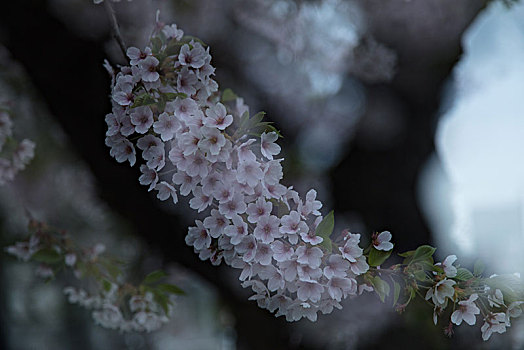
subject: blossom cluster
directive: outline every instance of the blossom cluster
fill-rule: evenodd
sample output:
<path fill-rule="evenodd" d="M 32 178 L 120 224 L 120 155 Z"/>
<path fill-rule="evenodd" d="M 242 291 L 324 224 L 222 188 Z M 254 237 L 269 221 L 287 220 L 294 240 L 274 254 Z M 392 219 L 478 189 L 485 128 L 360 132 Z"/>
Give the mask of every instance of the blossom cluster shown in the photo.
<path fill-rule="evenodd" d="M 375 291 L 383 301 L 390 296 L 400 312 L 420 290 L 426 290 L 426 298 L 434 304 L 434 322 L 452 300 L 453 307 L 449 329 L 462 323 L 474 324 L 481 311 L 485 321 L 481 331 L 485 340 L 494 332 L 502 333 L 510 323 L 510 318 L 521 315 L 524 295 L 513 295 L 508 306 L 504 302 L 504 294 L 494 284 L 496 277 L 485 279 L 453 264 L 457 257 L 451 255 L 441 263 L 433 264 L 434 247 L 424 246 L 399 255 L 405 258 L 403 263 L 385 269 L 380 267 L 392 253 L 391 233 L 386 231 L 372 235 L 370 245 L 365 249 L 360 247 L 361 235 L 345 230 L 332 240 L 334 221 L 332 212 L 323 217 L 320 211 L 323 206 L 313 188 L 303 198 L 292 188 L 280 184 L 283 176 L 281 149 L 277 142 L 280 134 L 271 124 L 263 121 L 263 113 L 251 115 L 248 106 L 230 90 L 220 92 L 213 76 L 214 72 L 208 47 L 196 38 L 186 36 L 176 25 L 165 26 L 158 24 L 149 45 L 142 50 L 135 47 L 127 48 L 128 65 L 115 70 L 106 61 L 105 65 L 112 77 L 112 112 L 107 115 L 106 145 L 111 148 L 110 154 L 119 162 L 139 163 L 141 174 L 139 182 L 157 195 L 158 199 L 178 202 L 180 196 L 189 197 L 189 206 L 201 215 L 189 229 L 185 240 L 201 258 L 217 265 L 223 262 L 239 270 L 243 288 L 250 288 L 254 293 L 250 298 L 260 306 L 292 322 L 305 317 L 315 322 L 318 312 L 329 313 L 335 308 L 341 308 L 341 300 L 368 291 Z M 398 302 L 403 290 L 407 300 L 402 304 Z"/>
<path fill-rule="evenodd" d="M 188 37 L 174 25 L 161 27 L 152 38 L 150 46 L 142 50 L 131 46 L 127 51 L 130 65 L 121 67 L 117 73 L 108 67 L 113 77 L 112 92 L 112 112 L 105 117 L 108 126 L 106 143 L 111 149 L 110 154 L 119 162 L 127 161 L 133 166 L 140 151 L 140 183 L 155 191 L 160 200 L 178 201 L 178 196 L 189 196 L 189 206 L 205 216 L 187 231 L 186 241 L 203 260 L 209 260 L 216 265 L 222 262 L 241 270 L 240 277 L 243 286 L 251 288 L 258 305 L 290 320 L 300 320 L 303 316 L 316 321 L 318 311 L 329 313 L 335 308 L 341 308 L 341 299 L 359 294 L 358 276 L 366 272 L 369 267 L 359 245 L 361 235 L 344 232 L 337 246 L 328 238 L 333 226 L 326 235 L 323 228 L 329 226 L 319 211 L 322 207 L 315 190 L 309 190 L 303 199 L 293 188 L 282 185 L 282 158 L 277 158 L 282 148 L 276 143 L 279 133 L 268 123 L 262 121 L 262 113 L 251 116 L 247 106 L 229 90 L 221 95 L 212 76 L 215 72 L 208 49 L 200 42 Z"/>
<path fill-rule="evenodd" d="M 121 305 L 120 297 L 116 285 L 112 285 L 111 289 L 95 295 L 89 295 L 84 289 L 71 287 L 66 287 L 63 292 L 67 295 L 69 303 L 79 304 L 79 305 L 92 310 L 92 316 L 95 323 L 105 328 L 117 330 L 124 332 L 149 332 L 157 330 L 164 324 L 168 322 L 173 310 L 170 305 L 166 314 L 155 300 L 153 293 L 149 292 L 142 294 L 133 294 L 126 305 Z M 132 315 L 131 317 L 123 316 L 127 313 L 123 310 L 129 311 Z"/>
<path fill-rule="evenodd" d="M 8 112 L 4 110 L 0 110 L 0 185 L 4 185 L 7 181 L 12 181 L 18 172 L 26 168 L 26 166 L 34 156 L 35 143 L 27 139 L 23 139 L 20 143 L 12 137 L 13 122 Z"/>
<path fill-rule="evenodd" d="M 173 311 L 173 299 L 176 294 L 182 294 L 181 290 L 172 284 L 158 283 L 166 274 L 160 271 L 155 271 L 146 276 L 140 285 L 136 286 L 124 282 L 124 277 L 117 261 L 104 255 L 105 246 L 100 243 L 86 249 L 76 247 L 70 237 L 63 232 L 52 228 L 42 223 L 31 220 L 29 228 L 32 233 L 28 239 L 16 243 L 5 248 L 6 252 L 24 261 L 34 261 L 40 263 L 35 272 L 38 276 L 48 280 L 54 278 L 57 272 L 66 269 L 72 270 L 75 276 L 80 279 L 87 277 L 94 279 L 96 287 L 90 293 L 84 289 L 69 286 L 64 289 L 70 303 L 78 304 L 92 311 L 94 322 L 105 328 L 114 329 L 124 332 L 150 332 L 158 329 L 168 321 Z"/>
<path fill-rule="evenodd" d="M 511 324 L 511 319 L 521 316 L 523 311 L 524 295 L 521 295 L 510 287 L 522 285 L 519 273 L 504 277 L 493 275 L 485 279 L 476 276 L 464 268 L 458 268 L 452 265 L 458 258 L 454 255 L 450 255 L 441 263 L 435 264 L 426 294 L 425 299 L 431 301 L 434 306 L 433 320 L 437 325 L 439 315 L 448 307 L 448 303 L 453 302 L 453 307 L 447 332 L 451 332 L 453 324 L 459 326 L 463 322 L 473 326 L 476 322 L 476 315 L 482 314 L 484 322 L 481 328 L 483 340 L 488 340 L 493 333 L 504 333 Z M 504 294 L 500 288 L 505 289 L 506 301 Z M 477 276 L 482 271 L 476 271 Z M 423 280 L 420 282 L 429 282 Z"/>

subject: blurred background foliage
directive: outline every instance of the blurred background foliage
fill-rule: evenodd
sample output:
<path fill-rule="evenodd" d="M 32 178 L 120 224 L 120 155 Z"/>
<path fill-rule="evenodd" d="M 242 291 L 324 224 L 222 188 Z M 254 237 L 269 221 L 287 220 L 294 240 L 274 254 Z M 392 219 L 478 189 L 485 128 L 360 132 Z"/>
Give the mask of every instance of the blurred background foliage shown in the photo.
<path fill-rule="evenodd" d="M 468 266 L 480 256 L 491 273 L 523 272 L 524 222 L 524 125 L 522 97 L 524 87 L 524 8 L 519 2 L 472 0 L 174 0 L 132 1 L 113 4 L 127 45 L 144 46 L 153 28 L 156 9 L 161 9 L 161 21 L 174 22 L 187 33 L 199 37 L 210 46 L 219 86 L 232 88 L 255 111 L 263 110 L 281 131 L 286 183 L 302 192 L 315 187 L 327 210 L 335 209 L 337 228 L 364 234 L 389 229 L 400 252 L 428 243 L 438 246 L 437 256 L 458 255 L 461 263 Z M 104 144 L 105 114 L 109 112 L 109 80 L 101 65 L 106 56 L 113 63 L 125 62 L 111 36 L 105 8 L 86 0 L 8 1 L 0 13 L 0 101 L 13 109 L 15 135 L 32 138 L 37 144 L 35 160 L 14 182 L 0 189 L 0 241 L 3 247 L 25 236 L 28 211 L 37 219 L 67 230 L 80 244 L 104 243 L 112 254 L 127 259 L 131 276 L 142 276 L 160 267 L 170 272 L 172 281 L 186 290 L 187 296 L 178 297 L 174 319 L 157 333 L 123 335 L 94 326 L 88 311 L 67 303 L 61 289 L 75 280 L 67 275 L 45 285 L 34 276 L 34 267 L 1 255 L 0 348 L 7 349 L 437 349 L 524 349 L 524 323 L 515 321 L 508 333 L 482 343 L 478 326 L 460 326 L 451 340 L 441 332 L 447 324 L 432 325 L 431 308 L 421 301 L 399 316 L 372 294 L 344 302 L 344 309 L 319 318 L 318 322 L 285 323 L 247 301 L 248 293 L 240 288 L 235 271 L 201 262 L 183 241 L 194 214 L 185 203 L 163 204 L 137 184 L 138 171 L 112 161 Z"/>

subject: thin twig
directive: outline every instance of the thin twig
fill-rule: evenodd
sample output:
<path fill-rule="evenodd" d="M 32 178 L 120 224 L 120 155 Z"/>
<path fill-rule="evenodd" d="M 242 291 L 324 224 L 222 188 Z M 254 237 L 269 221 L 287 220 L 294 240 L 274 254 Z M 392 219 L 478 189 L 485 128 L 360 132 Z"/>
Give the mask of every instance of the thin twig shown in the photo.
<path fill-rule="evenodd" d="M 126 46 L 120 31 L 116 17 L 115 12 L 110 2 L 111 1 L 106 0 L 105 3 L 106 11 L 108 15 L 113 31 L 113 35 L 117 42 L 125 59 L 127 60 L 126 49 L 127 51 Z"/>

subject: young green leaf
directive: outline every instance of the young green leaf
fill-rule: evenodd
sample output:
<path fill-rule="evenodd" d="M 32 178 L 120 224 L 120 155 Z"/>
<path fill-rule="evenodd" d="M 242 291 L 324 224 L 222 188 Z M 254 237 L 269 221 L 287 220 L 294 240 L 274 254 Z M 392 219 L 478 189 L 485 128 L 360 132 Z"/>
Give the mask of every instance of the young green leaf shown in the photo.
<path fill-rule="evenodd" d="M 34 253 L 31 257 L 31 259 L 36 260 L 34 261 L 50 264 L 54 264 L 60 262 L 62 259 L 62 255 L 53 249 L 48 248 L 44 248 Z"/>
<path fill-rule="evenodd" d="M 318 225 L 315 230 L 315 235 L 324 238 L 330 238 L 328 237 L 332 234 L 334 227 L 334 212 L 332 209 L 323 219 Z"/>
<path fill-rule="evenodd" d="M 393 305 L 394 307 L 397 303 L 400 295 L 401 287 L 399 283 L 395 281 L 393 281 L 394 290 Z"/>
<path fill-rule="evenodd" d="M 160 305 L 166 314 L 167 314 L 169 310 L 168 306 L 170 303 L 168 297 L 166 297 L 163 293 L 156 289 L 153 289 L 152 291 L 154 296 L 154 300 Z"/>
<path fill-rule="evenodd" d="M 332 252 L 332 244 L 333 246 L 331 239 L 328 237 L 324 238 L 323 239 L 323 240 L 319 245 L 325 248 L 327 252 Z"/>
<path fill-rule="evenodd" d="M 155 54 L 159 53 L 160 50 L 162 46 L 162 41 L 159 37 L 155 37 L 151 39 L 152 53 Z"/>
<path fill-rule="evenodd" d="M 147 275 L 143 281 L 142 284 L 152 284 L 167 276 L 167 275 L 168 274 L 161 270 L 156 270 Z"/>
<path fill-rule="evenodd" d="M 222 102 L 227 102 L 235 100 L 238 97 L 232 90 L 228 88 L 229 89 L 225 89 L 223 93 L 221 98 Z"/>
<path fill-rule="evenodd" d="M 109 292 L 111 289 L 112 284 L 108 281 L 105 279 L 103 279 L 102 282 L 103 288 L 105 292 Z"/>
<path fill-rule="evenodd" d="M 485 269 L 485 266 L 481 259 L 477 259 L 474 264 L 474 268 L 473 273 L 475 276 L 481 276 Z"/>
<path fill-rule="evenodd" d="M 413 252 L 414 253 L 409 255 L 405 258 L 403 263 L 408 265 L 417 262 L 423 261 L 427 261 L 432 264 L 433 264 L 433 259 L 432 257 L 436 249 L 428 245 L 423 245 L 419 247 Z M 403 254 L 405 255 L 412 252 L 407 252 Z"/>
<path fill-rule="evenodd" d="M 187 98 L 187 95 L 184 93 L 164 93 L 163 96 L 169 101 L 174 100 L 176 97 Z"/>
<path fill-rule="evenodd" d="M 180 288 L 172 284 L 159 284 L 155 287 L 157 287 L 157 289 L 165 293 L 167 293 L 179 295 L 185 295 L 186 293 Z"/>
<path fill-rule="evenodd" d="M 332 234 L 334 227 L 334 212 L 332 209 L 323 219 L 316 228 L 315 231 L 315 235 L 325 238 L 327 238 Z"/>
<path fill-rule="evenodd" d="M 247 123 L 246 128 L 249 130 L 259 124 L 263 119 L 266 113 L 262 111 L 260 111 L 249 119 Z"/>
<path fill-rule="evenodd" d="M 514 275 L 500 275 L 489 278 L 483 279 L 484 283 L 494 290 L 496 289 L 500 289 L 504 296 L 505 303 L 509 305 L 512 302 L 520 300 L 524 300 L 524 284 L 521 278 L 519 278 Z"/>
<path fill-rule="evenodd" d="M 103 259 L 102 264 L 110 276 L 114 279 L 116 279 L 122 273 L 120 268 L 114 263 L 110 261 L 106 260 L 104 260 Z"/>
<path fill-rule="evenodd" d="M 413 256 L 413 255 L 415 252 L 415 250 L 410 250 L 412 251 L 402 252 L 404 253 L 399 253 L 397 254 L 398 256 L 407 258 Z"/>
<path fill-rule="evenodd" d="M 414 254 L 412 258 L 413 258 L 413 261 L 425 260 L 429 257 L 432 257 L 436 250 L 437 249 L 428 245 L 422 245 L 416 249 Z"/>
<path fill-rule="evenodd" d="M 385 262 L 389 256 L 390 256 L 392 251 L 391 250 L 386 252 L 387 251 L 378 250 L 373 247 L 372 247 L 369 254 L 368 262 L 370 266 L 378 266 Z"/>
<path fill-rule="evenodd" d="M 151 105 L 156 103 L 156 101 L 152 96 L 147 93 L 143 93 L 135 98 L 133 105 L 132 104 L 131 108 L 135 108 L 141 106 Z"/>
<path fill-rule="evenodd" d="M 195 41 L 200 43 L 203 47 L 207 47 L 207 43 L 206 45 L 200 38 L 193 36 L 188 35 L 184 35 L 184 38 L 183 36 L 182 41 L 187 42 L 185 43 L 190 43 L 191 41 Z"/>
<path fill-rule="evenodd" d="M 386 297 L 389 295 L 390 291 L 390 287 L 388 283 L 383 280 L 378 276 L 374 276 L 371 282 L 373 284 L 375 292 L 377 293 L 381 301 L 384 302 Z"/>
<path fill-rule="evenodd" d="M 464 268 L 458 268 L 457 270 L 457 274 L 454 278 L 461 281 L 466 281 L 471 279 L 474 278 L 473 274 L 468 270 Z"/>
<path fill-rule="evenodd" d="M 430 280 L 427 275 L 425 271 L 423 270 L 417 270 L 413 272 L 414 277 L 419 281 L 423 282 L 427 282 L 430 281 Z"/>
<path fill-rule="evenodd" d="M 167 45 L 164 51 L 164 54 L 169 57 L 169 56 L 173 56 L 178 54 L 180 52 L 180 48 L 182 47 L 184 43 L 176 41 L 176 39 L 172 39 Z"/>
<path fill-rule="evenodd" d="M 333 231 L 334 227 L 334 212 L 330 211 L 323 219 L 319 224 L 315 230 L 315 235 L 323 238 L 321 245 L 325 247 L 329 253 L 332 249 L 332 243 L 330 238 L 329 238 Z"/>

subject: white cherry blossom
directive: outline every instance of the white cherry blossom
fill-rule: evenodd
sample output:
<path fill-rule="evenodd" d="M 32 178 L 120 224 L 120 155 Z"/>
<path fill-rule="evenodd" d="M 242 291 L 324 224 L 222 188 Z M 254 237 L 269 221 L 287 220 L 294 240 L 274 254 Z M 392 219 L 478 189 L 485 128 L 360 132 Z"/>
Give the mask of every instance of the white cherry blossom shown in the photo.
<path fill-rule="evenodd" d="M 485 321 L 481 328 L 482 336 L 482 340 L 486 341 L 490 338 L 493 333 L 498 333 L 503 334 L 506 330 L 506 322 L 505 324 L 506 319 L 504 313 L 491 313 L 486 316 Z"/>
<path fill-rule="evenodd" d="M 280 153 L 281 149 L 281 147 L 277 144 L 275 142 L 278 138 L 278 134 L 275 132 L 270 132 L 268 133 L 264 132 L 261 136 L 261 152 L 263 156 L 270 160 L 273 160 L 273 156 L 274 156 Z"/>
<path fill-rule="evenodd" d="M 459 325 L 464 321 L 470 325 L 474 325 L 476 321 L 475 315 L 480 314 L 480 309 L 475 305 L 474 301 L 478 299 L 478 294 L 474 293 L 466 300 L 459 301 L 458 305 L 458 309 L 453 312 L 451 316 L 451 320 L 454 324 Z"/>
<path fill-rule="evenodd" d="M 269 215 L 271 216 L 266 216 L 260 217 L 254 230 L 253 235 L 260 241 L 264 243 L 271 243 L 276 238 L 282 237 L 279 231 L 280 219 L 273 215 Z"/>
<path fill-rule="evenodd" d="M 272 210 L 272 203 L 267 201 L 262 197 L 258 197 L 256 202 L 248 204 L 246 212 L 248 215 L 247 220 L 252 223 L 255 223 L 259 221 L 261 217 L 269 216 Z"/>
<path fill-rule="evenodd" d="M 379 234 L 373 239 L 373 245 L 375 249 L 384 251 L 388 251 L 392 249 L 393 249 L 393 245 L 390 241 L 392 237 L 391 233 L 388 231 L 384 231 Z"/>
<path fill-rule="evenodd" d="M 457 274 L 457 269 L 453 264 L 457 259 L 456 255 L 448 255 L 442 263 L 442 267 L 447 277 L 450 278 L 455 277 Z"/>
<path fill-rule="evenodd" d="M 448 279 L 444 279 L 439 281 L 436 285 L 429 289 L 425 297 L 426 300 L 432 299 L 432 302 L 436 305 L 441 305 L 445 303 L 447 298 L 452 298 L 455 292 L 454 285 L 457 283 L 453 280 Z"/>
<path fill-rule="evenodd" d="M 220 103 L 218 103 L 212 107 L 207 109 L 205 113 L 208 118 L 205 119 L 205 125 L 208 126 L 217 128 L 223 130 L 233 123 L 233 119 L 232 115 L 228 114 L 224 105 Z"/>

